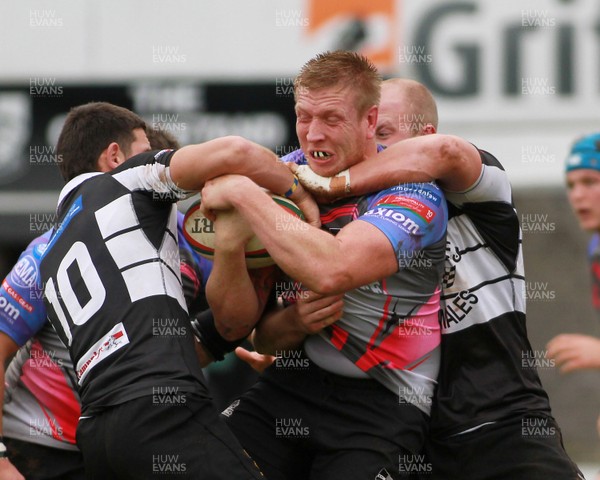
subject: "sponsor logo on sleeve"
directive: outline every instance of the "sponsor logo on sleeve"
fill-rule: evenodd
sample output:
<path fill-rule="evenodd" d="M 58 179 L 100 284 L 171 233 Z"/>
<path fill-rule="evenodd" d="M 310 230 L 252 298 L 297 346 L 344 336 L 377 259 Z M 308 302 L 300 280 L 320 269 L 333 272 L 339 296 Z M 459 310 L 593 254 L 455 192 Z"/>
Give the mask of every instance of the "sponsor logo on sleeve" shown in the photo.
<path fill-rule="evenodd" d="M 20 315 L 18 309 L 5 297 L 0 295 L 0 314 L 10 321 L 12 323 L 18 319 Z"/>
<path fill-rule="evenodd" d="M 33 288 L 36 284 L 38 276 L 38 267 L 36 262 L 33 257 L 29 255 L 26 255 L 20 259 L 11 272 L 11 279 L 16 286 L 23 288 Z"/>
<path fill-rule="evenodd" d="M 379 207 L 379 206 L 366 212 L 365 216 L 373 216 L 398 225 L 409 234 L 418 234 L 419 230 L 418 224 L 411 218 L 409 218 L 395 208 Z"/>
<path fill-rule="evenodd" d="M 436 212 L 428 206 L 417 199 L 409 197 L 396 195 L 388 195 L 377 202 L 377 206 L 389 205 L 395 207 L 399 207 L 410 211 L 419 216 L 429 224 L 436 216 Z"/>
<path fill-rule="evenodd" d="M 426 200 L 432 203 L 437 206 L 441 206 L 442 197 L 432 189 L 440 190 L 435 184 L 431 183 L 423 184 L 418 183 L 416 184 L 402 184 L 397 186 L 393 188 L 394 191 L 399 192 L 405 192 L 412 195 L 418 195 L 422 200 Z"/>
<path fill-rule="evenodd" d="M 2 288 L 23 308 L 30 313 L 34 311 L 34 307 L 28 302 L 11 287 L 5 279 L 2 284 Z M 5 305 L 5 310 L 8 311 L 8 305 L 9 304 Z"/>

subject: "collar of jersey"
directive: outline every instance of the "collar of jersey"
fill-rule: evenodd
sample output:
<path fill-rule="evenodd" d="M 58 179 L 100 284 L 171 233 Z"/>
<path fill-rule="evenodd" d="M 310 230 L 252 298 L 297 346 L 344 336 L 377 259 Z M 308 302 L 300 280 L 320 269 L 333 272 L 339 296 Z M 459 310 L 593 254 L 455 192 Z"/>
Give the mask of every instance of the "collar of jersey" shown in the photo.
<path fill-rule="evenodd" d="M 97 175 L 103 174 L 100 172 L 89 172 L 87 173 L 81 174 L 69 181 L 63 188 L 60 193 L 57 205 L 57 211 L 64 199 L 70 192 L 76 188 L 82 183 L 87 180 Z"/>

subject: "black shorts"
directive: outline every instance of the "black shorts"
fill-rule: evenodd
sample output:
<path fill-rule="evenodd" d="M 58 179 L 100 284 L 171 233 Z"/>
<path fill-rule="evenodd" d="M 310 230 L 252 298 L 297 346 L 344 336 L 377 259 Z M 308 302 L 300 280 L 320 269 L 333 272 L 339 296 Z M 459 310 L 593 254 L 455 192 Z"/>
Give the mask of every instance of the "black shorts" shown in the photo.
<path fill-rule="evenodd" d="M 302 358 L 303 363 L 287 370 L 274 364 L 261 376 L 253 387 L 223 412 L 229 426 L 269 480 L 328 480 L 335 479 L 354 480 L 397 479 L 406 477 L 399 469 L 400 458 L 416 456 L 404 446 L 410 437 L 424 440 L 428 417 L 414 406 L 399 402 L 399 397 L 376 381 L 368 379 L 353 379 L 332 374 L 317 367 L 306 358 Z M 399 420 L 407 415 L 408 410 L 413 423 Z"/>
<path fill-rule="evenodd" d="M 79 451 L 67 450 L 32 443 L 10 438 L 4 437 L 4 442 L 7 448 L 8 457 L 12 463 L 23 476 L 28 480 L 81 480 L 85 479 L 84 472 L 82 455 Z"/>
<path fill-rule="evenodd" d="M 429 439 L 426 445 L 427 460 L 431 463 L 432 474 L 422 478 L 430 480 L 547 480 L 551 479 L 570 480 L 578 480 L 584 478 L 578 468 L 570 459 L 563 446 L 561 432 L 554 418 L 546 416 L 527 416 L 497 422 L 467 433 L 456 435 L 443 439 Z"/>
<path fill-rule="evenodd" d="M 142 397 L 110 408 L 98 415 L 80 420 L 77 429 L 77 442 L 83 454 L 87 479 L 148 479 L 155 478 L 228 479 L 264 479 L 261 473 L 219 416 L 210 399 L 187 393 L 167 401 L 167 395 Z"/>

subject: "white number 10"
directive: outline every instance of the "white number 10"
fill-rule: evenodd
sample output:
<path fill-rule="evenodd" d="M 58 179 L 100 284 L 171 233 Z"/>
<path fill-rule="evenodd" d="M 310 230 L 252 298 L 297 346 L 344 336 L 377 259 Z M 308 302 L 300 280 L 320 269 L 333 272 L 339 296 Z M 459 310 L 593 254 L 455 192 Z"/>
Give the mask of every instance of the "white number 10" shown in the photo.
<path fill-rule="evenodd" d="M 106 291 L 104 287 L 85 244 L 81 242 L 75 242 L 63 258 L 58 268 L 56 277 L 58 289 L 68 313 L 75 325 L 84 325 L 100 308 L 106 299 Z M 70 346 L 72 339 L 70 328 L 66 315 L 61 306 L 54 281 L 51 277 L 47 283 L 45 291 L 47 299 L 54 309 L 62 326 Z M 91 297 L 84 305 L 81 304 L 72 286 L 67 271 L 76 263 L 81 274 L 81 278 Z"/>

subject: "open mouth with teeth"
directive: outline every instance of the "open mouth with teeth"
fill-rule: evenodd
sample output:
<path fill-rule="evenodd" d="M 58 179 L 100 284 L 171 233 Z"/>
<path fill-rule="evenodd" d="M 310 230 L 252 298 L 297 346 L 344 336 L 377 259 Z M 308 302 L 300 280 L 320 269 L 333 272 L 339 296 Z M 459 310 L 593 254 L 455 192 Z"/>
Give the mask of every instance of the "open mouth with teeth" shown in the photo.
<path fill-rule="evenodd" d="M 327 152 L 321 151 L 312 151 L 311 156 L 312 154 L 313 158 L 327 158 L 331 156 L 331 154 Z"/>

